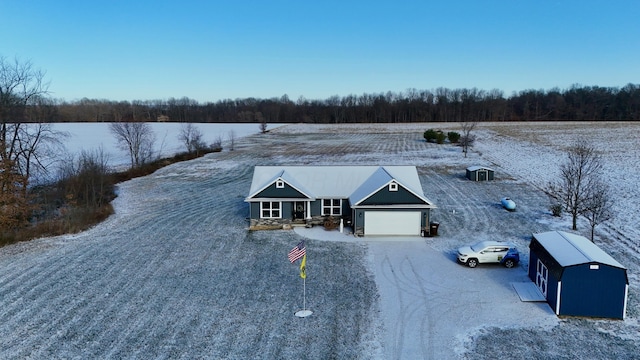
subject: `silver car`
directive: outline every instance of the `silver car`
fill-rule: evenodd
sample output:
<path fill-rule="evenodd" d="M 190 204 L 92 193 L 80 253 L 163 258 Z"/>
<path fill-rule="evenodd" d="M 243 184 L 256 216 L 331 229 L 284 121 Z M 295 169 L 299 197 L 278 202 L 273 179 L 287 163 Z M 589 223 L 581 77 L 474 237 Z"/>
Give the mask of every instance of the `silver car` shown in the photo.
<path fill-rule="evenodd" d="M 492 241 L 482 241 L 472 245 L 460 247 L 457 253 L 457 261 L 474 269 L 479 263 L 500 263 L 509 268 L 516 266 L 519 261 L 519 254 L 517 249 L 514 244 L 504 242 Z"/>

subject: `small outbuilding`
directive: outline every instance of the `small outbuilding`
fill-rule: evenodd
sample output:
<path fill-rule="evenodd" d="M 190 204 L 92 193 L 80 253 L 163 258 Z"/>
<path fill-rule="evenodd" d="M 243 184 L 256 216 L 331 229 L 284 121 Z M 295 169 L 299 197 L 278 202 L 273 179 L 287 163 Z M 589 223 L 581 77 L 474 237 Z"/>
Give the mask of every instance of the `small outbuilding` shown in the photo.
<path fill-rule="evenodd" d="M 494 180 L 494 170 L 490 168 L 481 166 L 471 166 L 466 169 L 466 176 L 469 180 L 476 181 L 487 181 Z"/>
<path fill-rule="evenodd" d="M 557 315 L 624 319 L 626 312 L 628 289 L 628 280 L 626 268 L 585 237 L 561 231 L 550 231 L 533 235 L 530 245 L 530 256 L 528 274 Z"/>

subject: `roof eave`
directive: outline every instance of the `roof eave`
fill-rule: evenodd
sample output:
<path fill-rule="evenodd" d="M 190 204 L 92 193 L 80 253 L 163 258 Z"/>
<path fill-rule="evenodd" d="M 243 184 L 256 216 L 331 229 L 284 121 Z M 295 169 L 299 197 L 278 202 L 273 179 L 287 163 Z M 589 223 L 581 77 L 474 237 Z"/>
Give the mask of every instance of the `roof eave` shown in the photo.
<path fill-rule="evenodd" d="M 434 205 L 423 204 L 425 205 L 417 204 L 394 204 L 390 205 L 357 205 L 351 206 L 352 209 L 356 209 L 377 208 L 382 208 L 403 209 L 434 209 L 438 208 Z"/>
<path fill-rule="evenodd" d="M 274 198 L 261 197 L 259 198 L 245 198 L 244 202 L 251 202 L 272 201 L 315 201 L 318 199 L 314 198 L 284 198 L 286 197 L 278 198 L 274 197 Z"/>

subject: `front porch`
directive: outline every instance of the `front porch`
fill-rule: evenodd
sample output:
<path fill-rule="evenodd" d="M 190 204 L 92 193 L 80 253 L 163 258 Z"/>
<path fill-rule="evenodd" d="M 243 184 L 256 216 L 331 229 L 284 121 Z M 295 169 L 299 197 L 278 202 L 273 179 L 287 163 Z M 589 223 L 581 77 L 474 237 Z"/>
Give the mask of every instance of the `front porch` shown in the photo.
<path fill-rule="evenodd" d="M 294 215 L 291 219 L 264 218 L 260 219 L 250 219 L 249 230 L 262 230 L 285 229 L 289 229 L 295 227 L 311 227 L 320 226 L 329 229 L 339 229 L 341 220 L 343 227 L 351 226 L 351 222 L 348 218 L 322 215 L 315 216 L 311 216 L 307 218 L 301 218 Z"/>

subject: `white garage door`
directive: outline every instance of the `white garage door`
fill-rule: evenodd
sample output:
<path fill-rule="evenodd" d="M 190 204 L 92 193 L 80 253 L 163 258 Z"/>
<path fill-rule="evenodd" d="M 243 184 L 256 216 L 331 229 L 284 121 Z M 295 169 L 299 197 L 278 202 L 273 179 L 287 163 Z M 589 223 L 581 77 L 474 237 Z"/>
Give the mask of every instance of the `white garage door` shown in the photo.
<path fill-rule="evenodd" d="M 365 235 L 420 235 L 421 212 L 413 211 L 396 212 L 390 211 L 365 211 L 365 227 L 364 231 Z"/>

